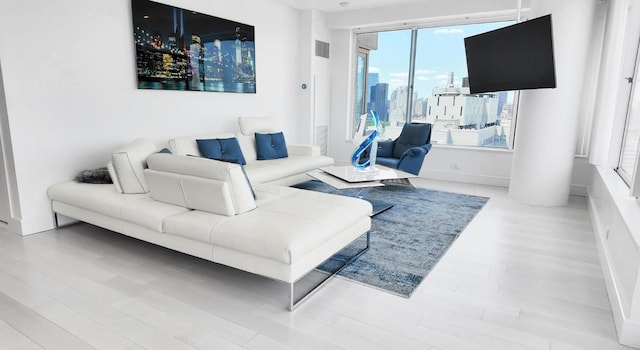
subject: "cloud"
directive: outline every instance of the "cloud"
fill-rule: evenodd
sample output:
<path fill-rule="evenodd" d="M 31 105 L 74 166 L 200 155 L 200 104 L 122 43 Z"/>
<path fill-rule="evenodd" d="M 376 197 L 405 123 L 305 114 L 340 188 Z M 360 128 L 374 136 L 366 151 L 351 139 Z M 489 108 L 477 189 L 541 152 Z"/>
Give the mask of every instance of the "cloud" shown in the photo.
<path fill-rule="evenodd" d="M 439 29 L 434 31 L 435 34 L 443 34 L 447 35 L 452 34 L 464 34 L 464 30 L 457 28 L 446 29 L 442 28 L 444 29 Z"/>
<path fill-rule="evenodd" d="M 379 73 L 382 71 L 379 68 L 371 66 L 369 66 L 368 71 L 368 73 Z"/>
<path fill-rule="evenodd" d="M 430 80 L 430 78 L 425 76 L 417 76 L 416 79 L 420 81 L 426 81 Z"/>
<path fill-rule="evenodd" d="M 447 81 L 449 76 L 446 74 L 440 74 L 435 77 L 436 80 L 442 80 Z"/>
<path fill-rule="evenodd" d="M 406 85 L 406 80 L 398 79 L 390 79 L 387 83 L 390 85 L 395 85 L 393 86 L 400 85 Z"/>
<path fill-rule="evenodd" d="M 408 77 L 408 73 L 406 72 L 403 72 L 399 73 L 390 73 L 389 76 L 390 77 L 407 78 Z"/>
<path fill-rule="evenodd" d="M 437 71 L 425 69 L 420 69 L 415 71 L 416 75 L 427 75 L 435 73 Z"/>

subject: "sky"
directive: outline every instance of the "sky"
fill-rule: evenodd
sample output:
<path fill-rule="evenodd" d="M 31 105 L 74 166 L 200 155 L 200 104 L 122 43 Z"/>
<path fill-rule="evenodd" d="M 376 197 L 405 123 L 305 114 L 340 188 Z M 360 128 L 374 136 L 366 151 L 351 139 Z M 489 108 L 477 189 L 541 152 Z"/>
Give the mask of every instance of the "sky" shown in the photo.
<path fill-rule="evenodd" d="M 434 87 L 445 87 L 449 71 L 454 73 L 454 86 L 461 86 L 462 78 L 467 76 L 466 59 L 464 45 L 464 38 L 513 24 L 516 22 L 498 22 L 418 29 L 416 56 L 416 73 L 414 85 L 414 90 L 418 92 L 418 97 L 429 97 Z M 370 51 L 369 62 L 369 73 L 379 73 L 379 82 L 389 84 L 389 94 L 399 86 L 407 85 L 409 68 L 411 37 L 411 29 L 386 32 L 380 32 L 378 36 L 378 49 Z"/>

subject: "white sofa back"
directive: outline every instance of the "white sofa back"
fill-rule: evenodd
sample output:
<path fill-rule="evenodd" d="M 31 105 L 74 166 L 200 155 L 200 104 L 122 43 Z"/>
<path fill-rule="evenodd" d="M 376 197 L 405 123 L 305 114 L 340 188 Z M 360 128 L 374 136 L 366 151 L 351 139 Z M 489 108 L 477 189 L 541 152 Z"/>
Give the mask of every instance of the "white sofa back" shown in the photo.
<path fill-rule="evenodd" d="M 112 153 L 112 159 L 108 166 L 109 171 L 117 191 L 121 193 L 133 194 L 138 193 L 145 193 L 149 191 L 143 172 L 146 167 L 146 158 L 151 154 L 158 151 L 158 149 L 153 142 L 145 138 L 140 138 Z"/>
<path fill-rule="evenodd" d="M 188 136 L 173 138 L 168 141 L 169 148 L 173 154 L 180 155 L 190 155 L 201 156 L 196 139 L 217 139 L 236 138 L 240 146 L 243 155 L 247 163 L 249 163 L 257 160 L 257 155 L 255 139 L 254 135 L 243 135 L 239 133 L 236 134 L 232 133 L 223 133 L 221 134 L 196 136 Z"/>
<path fill-rule="evenodd" d="M 192 156 L 157 153 L 150 155 L 147 159 L 148 168 L 144 172 L 153 199 L 163 202 L 222 215 L 231 216 L 244 213 L 257 208 L 251 187 L 241 165 Z"/>

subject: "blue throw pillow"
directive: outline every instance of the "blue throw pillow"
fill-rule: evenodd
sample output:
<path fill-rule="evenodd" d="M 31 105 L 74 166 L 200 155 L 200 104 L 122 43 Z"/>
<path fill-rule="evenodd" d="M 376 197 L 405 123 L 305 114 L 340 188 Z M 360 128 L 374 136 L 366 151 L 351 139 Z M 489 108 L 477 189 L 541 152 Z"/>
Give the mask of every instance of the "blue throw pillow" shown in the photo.
<path fill-rule="evenodd" d="M 279 132 L 280 133 L 273 133 L 267 134 L 255 133 L 256 146 L 257 150 L 257 160 L 266 160 L 271 159 L 284 158 L 288 157 L 285 139 L 283 133 Z"/>
<path fill-rule="evenodd" d="M 168 148 L 164 148 L 162 149 L 156 153 L 161 153 L 172 154 L 172 153 Z"/>
<path fill-rule="evenodd" d="M 245 165 L 246 161 L 243 155 L 239 144 L 236 138 L 229 138 L 225 139 L 200 139 L 196 140 L 200 152 L 204 157 L 212 159 L 221 160 L 238 163 L 238 164 Z"/>

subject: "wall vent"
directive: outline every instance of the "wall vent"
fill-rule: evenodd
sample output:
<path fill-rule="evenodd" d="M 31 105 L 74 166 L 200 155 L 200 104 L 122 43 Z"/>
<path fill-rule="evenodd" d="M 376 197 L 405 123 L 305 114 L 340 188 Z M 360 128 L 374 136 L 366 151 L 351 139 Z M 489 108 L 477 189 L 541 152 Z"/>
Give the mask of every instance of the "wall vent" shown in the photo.
<path fill-rule="evenodd" d="M 328 126 L 317 126 L 315 129 L 315 143 L 320 149 L 321 155 L 327 155 L 328 147 Z"/>
<path fill-rule="evenodd" d="M 315 48 L 315 55 L 319 57 L 329 58 L 330 43 L 317 40 L 314 42 L 316 43 Z"/>

